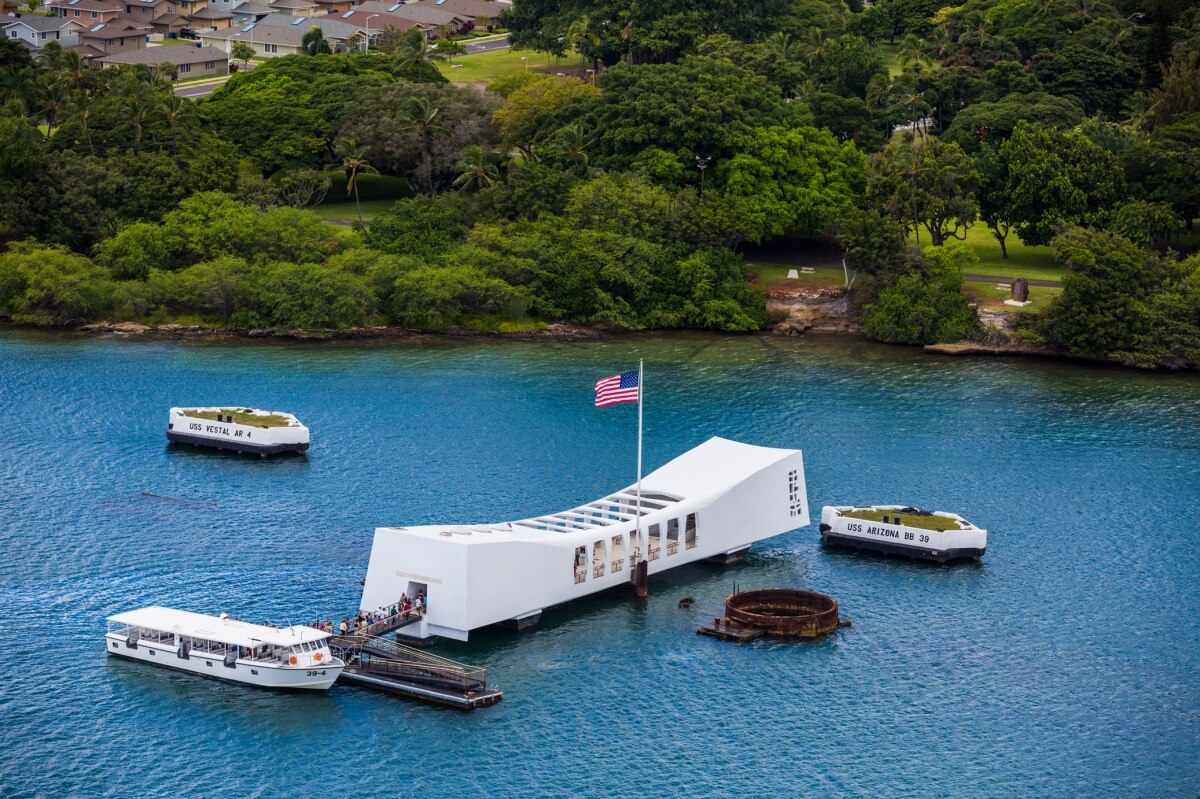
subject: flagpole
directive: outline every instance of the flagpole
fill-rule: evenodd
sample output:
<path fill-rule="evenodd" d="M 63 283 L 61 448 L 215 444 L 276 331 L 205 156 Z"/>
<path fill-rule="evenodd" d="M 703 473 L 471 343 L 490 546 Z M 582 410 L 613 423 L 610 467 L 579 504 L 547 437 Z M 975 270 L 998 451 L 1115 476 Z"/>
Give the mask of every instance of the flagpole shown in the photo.
<path fill-rule="evenodd" d="M 643 432 L 642 416 L 644 386 L 643 381 L 643 361 L 639 358 L 638 383 L 638 428 L 637 451 L 637 503 L 636 507 L 637 517 L 637 531 L 639 547 L 643 547 L 643 558 L 645 558 L 645 551 L 642 539 L 641 517 L 642 497 L 642 452 Z"/>

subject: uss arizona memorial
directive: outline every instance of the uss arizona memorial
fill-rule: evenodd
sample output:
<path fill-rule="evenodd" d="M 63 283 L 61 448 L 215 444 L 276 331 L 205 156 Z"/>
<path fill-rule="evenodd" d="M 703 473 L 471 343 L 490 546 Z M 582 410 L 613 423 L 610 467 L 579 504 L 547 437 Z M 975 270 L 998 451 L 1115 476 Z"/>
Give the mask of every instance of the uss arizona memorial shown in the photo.
<path fill-rule="evenodd" d="M 801 451 L 754 446 L 714 437 L 642 478 L 640 502 L 636 485 L 570 510 L 509 522 L 376 528 L 361 604 L 365 611 L 392 604 L 403 594 L 426 593 L 427 614 L 409 633 L 466 640 L 471 630 L 510 619 L 520 626 L 536 621 L 543 609 L 633 580 L 639 562 L 645 560 L 648 575 L 709 558 L 731 561 L 740 557 L 754 542 L 810 524 Z"/>

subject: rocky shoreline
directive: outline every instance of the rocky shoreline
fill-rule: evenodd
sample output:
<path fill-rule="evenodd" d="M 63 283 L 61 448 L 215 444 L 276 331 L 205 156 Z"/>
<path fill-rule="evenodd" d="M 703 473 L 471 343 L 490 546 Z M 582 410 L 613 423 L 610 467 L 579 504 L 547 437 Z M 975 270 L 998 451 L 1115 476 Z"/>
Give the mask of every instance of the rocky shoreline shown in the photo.
<path fill-rule="evenodd" d="M 542 329 L 511 332 L 485 331 L 456 328 L 440 330 L 424 330 L 390 326 L 374 326 L 345 329 L 322 329 L 289 330 L 274 328 L 216 328 L 197 325 L 166 324 L 162 325 L 147 325 L 135 322 L 101 322 L 71 325 L 53 328 L 30 326 L 40 330 L 58 330 L 95 335 L 106 335 L 155 339 L 287 339 L 299 341 L 378 340 L 413 338 L 426 336 L 455 337 L 481 337 L 526 340 L 550 339 L 555 340 L 579 340 L 605 338 L 609 334 L 602 330 L 563 323 L 551 324 Z"/>

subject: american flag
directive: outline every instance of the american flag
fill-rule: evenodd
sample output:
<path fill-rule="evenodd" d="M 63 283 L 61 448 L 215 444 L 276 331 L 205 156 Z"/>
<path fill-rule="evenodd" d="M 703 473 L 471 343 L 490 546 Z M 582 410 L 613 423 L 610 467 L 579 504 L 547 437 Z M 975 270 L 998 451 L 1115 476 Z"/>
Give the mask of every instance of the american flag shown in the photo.
<path fill-rule="evenodd" d="M 604 378 L 598 381 L 595 386 L 596 395 L 595 407 L 600 408 L 620 403 L 637 402 L 639 398 L 639 372 L 635 370 Z"/>

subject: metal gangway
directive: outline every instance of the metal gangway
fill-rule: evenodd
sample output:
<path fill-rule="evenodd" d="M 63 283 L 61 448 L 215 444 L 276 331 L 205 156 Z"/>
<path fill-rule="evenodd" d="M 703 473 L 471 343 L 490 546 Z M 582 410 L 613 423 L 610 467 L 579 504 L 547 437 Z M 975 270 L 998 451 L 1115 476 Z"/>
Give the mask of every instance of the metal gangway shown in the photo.
<path fill-rule="evenodd" d="M 493 704 L 501 700 L 502 692 L 487 686 L 487 669 L 461 663 L 380 637 L 360 634 L 333 638 L 328 642 L 334 654 L 347 664 L 339 679 L 348 683 L 377 688 L 411 697 L 467 709 Z"/>

